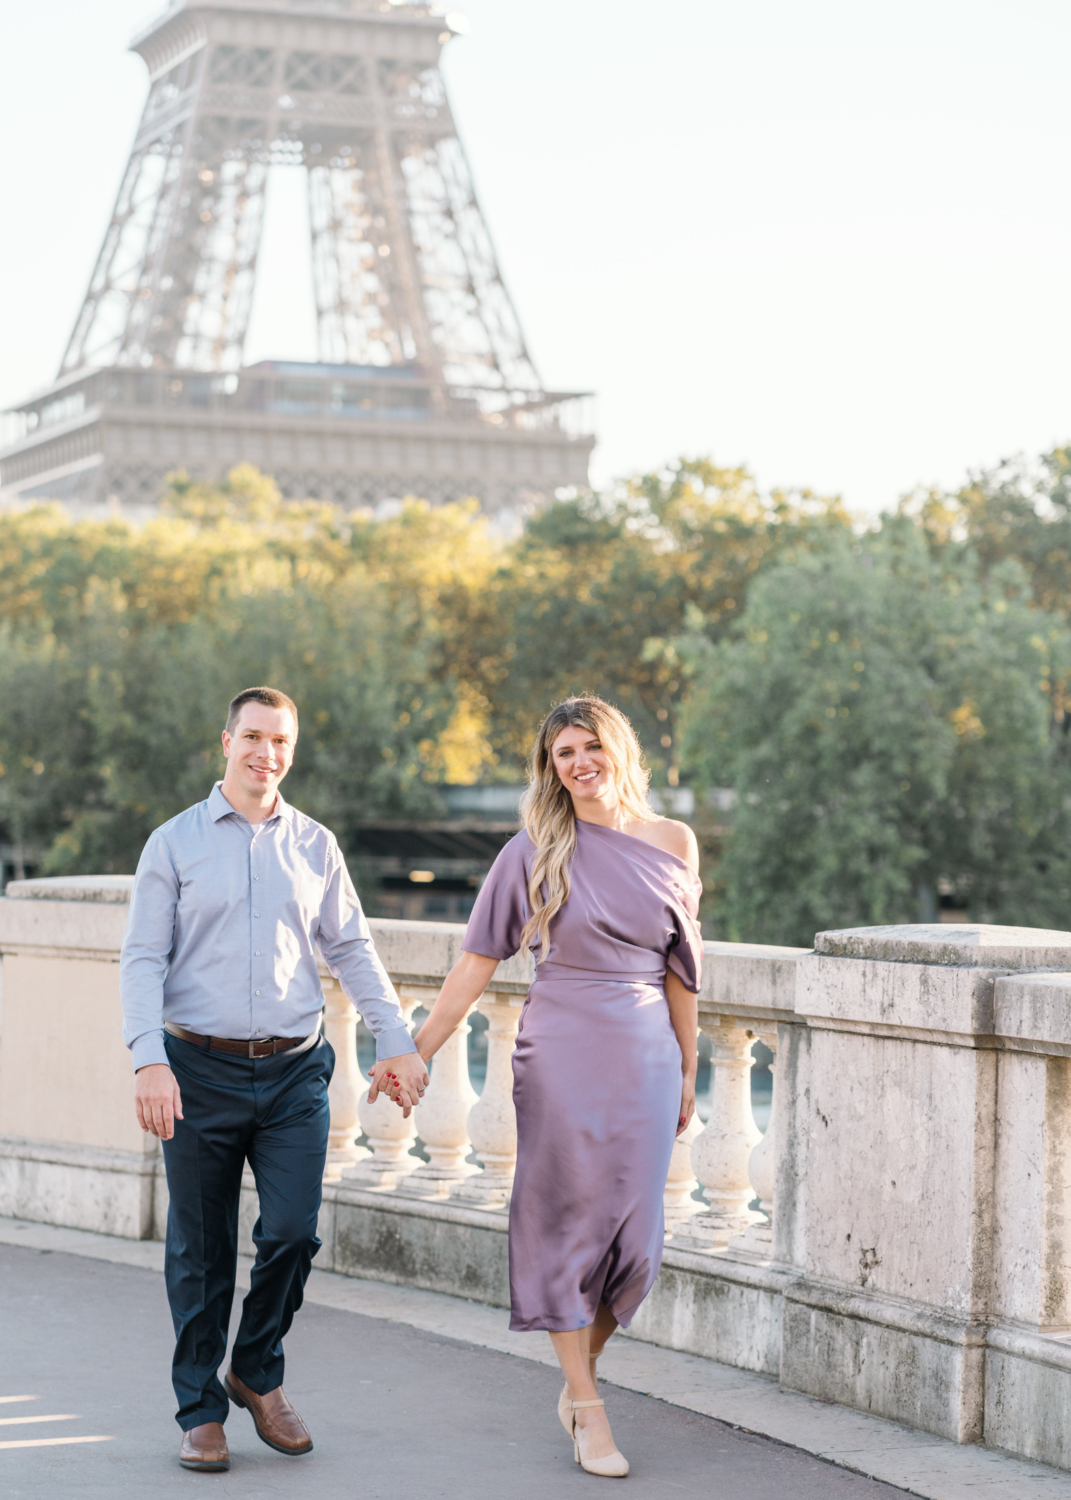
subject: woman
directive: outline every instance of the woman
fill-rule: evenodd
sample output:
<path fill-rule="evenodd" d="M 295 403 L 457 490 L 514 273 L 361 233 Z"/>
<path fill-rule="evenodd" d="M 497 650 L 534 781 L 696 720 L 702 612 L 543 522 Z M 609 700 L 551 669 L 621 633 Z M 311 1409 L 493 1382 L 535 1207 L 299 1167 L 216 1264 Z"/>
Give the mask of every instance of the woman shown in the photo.
<path fill-rule="evenodd" d="M 488 986 L 498 963 L 527 945 L 536 952 L 536 976 L 524 1005 L 513 1063 L 518 1145 L 509 1234 L 512 1330 L 548 1330 L 567 1382 L 559 1402 L 559 1414 L 574 1443 L 574 1456 L 590 1473 L 623 1477 L 629 1466 L 616 1447 L 595 1380 L 596 1360 L 616 1327 L 628 1325 L 659 1272 L 664 1238 L 663 1194 L 673 1143 L 693 1114 L 697 1048 L 697 1006 L 702 948 L 695 917 L 700 889 L 696 840 L 687 825 L 654 815 L 646 800 L 648 778 L 631 725 L 617 710 L 596 697 L 566 700 L 547 716 L 536 739 L 530 785 L 522 804 L 524 827 L 500 853 L 475 903 L 460 958 L 415 1041 L 425 1062 L 433 1056 Z"/>

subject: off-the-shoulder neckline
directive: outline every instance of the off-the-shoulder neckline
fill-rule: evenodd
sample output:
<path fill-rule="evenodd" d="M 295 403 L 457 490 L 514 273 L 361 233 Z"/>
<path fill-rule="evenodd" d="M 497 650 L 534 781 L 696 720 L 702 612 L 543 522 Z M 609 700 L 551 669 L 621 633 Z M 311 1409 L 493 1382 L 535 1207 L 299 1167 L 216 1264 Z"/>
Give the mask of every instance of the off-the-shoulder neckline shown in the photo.
<path fill-rule="evenodd" d="M 578 819 L 576 821 L 577 827 L 596 828 L 603 832 L 622 837 L 645 848 L 675 861 L 685 869 L 695 880 L 699 881 L 700 877 L 690 864 L 679 856 L 659 846 L 638 838 L 621 830 L 587 820 Z"/>

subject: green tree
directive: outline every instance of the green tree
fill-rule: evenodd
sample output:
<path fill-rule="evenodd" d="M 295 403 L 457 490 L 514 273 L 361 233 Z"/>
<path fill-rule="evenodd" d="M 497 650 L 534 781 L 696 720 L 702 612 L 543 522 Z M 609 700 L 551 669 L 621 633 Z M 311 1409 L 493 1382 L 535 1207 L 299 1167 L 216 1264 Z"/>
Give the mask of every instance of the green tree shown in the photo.
<path fill-rule="evenodd" d="M 967 483 L 954 492 L 926 491 L 909 496 L 901 503 L 900 514 L 909 516 L 921 526 L 933 550 L 939 554 L 966 545 L 972 547 L 984 572 L 1010 557 L 1020 562 L 1027 574 L 1036 605 L 1071 616 L 1071 447 L 1064 445 L 1031 462 L 1019 456 L 972 475 Z"/>
<path fill-rule="evenodd" d="M 745 614 L 729 638 L 716 645 L 696 631 L 675 648 L 693 673 L 685 721 L 685 762 L 699 788 L 732 787 L 736 795 L 731 831 L 714 885 L 713 920 L 720 934 L 745 940 L 809 944 L 822 928 L 917 921 L 932 889 L 948 890 L 975 920 L 1064 926 L 1071 894 L 1071 773 L 1064 703 L 1071 662 L 1071 638 L 1062 619 L 1034 608 L 1025 571 L 1009 560 L 982 574 L 974 554 L 960 547 L 934 557 L 918 528 L 903 518 L 862 539 L 836 538 L 824 549 L 773 568 L 753 585 Z"/>
<path fill-rule="evenodd" d="M 677 774 L 675 715 L 683 678 L 664 647 L 697 608 L 716 638 L 740 612 L 753 581 L 778 558 L 794 557 L 848 526 L 840 503 L 806 493 L 761 495 L 747 472 L 684 460 L 667 472 L 622 484 L 611 495 L 552 506 L 513 543 L 491 539 L 475 505 L 432 507 L 414 500 L 388 519 L 282 498 L 272 479 L 243 464 L 218 484 L 172 475 L 157 520 L 138 528 L 119 520 L 74 523 L 56 507 L 0 515 L 0 627 L 8 647 L 0 657 L 0 821 L 14 840 L 44 850 L 47 871 L 130 870 L 148 830 L 201 796 L 220 766 L 221 709 L 236 688 L 267 680 L 292 693 L 302 713 L 302 745 L 287 789 L 297 802 L 340 830 L 368 816 L 422 816 L 440 811 L 437 784 L 497 777 L 517 780 L 541 714 L 567 693 L 590 687 L 616 700 L 633 717 L 660 779 Z"/>
<path fill-rule="evenodd" d="M 0 623 L 0 823 L 16 853 L 16 862 L 29 859 L 32 851 L 48 844 L 54 834 L 69 818 L 91 776 L 92 748 L 84 716 L 85 686 L 80 667 L 63 644 L 39 625 L 20 632 Z"/>
<path fill-rule="evenodd" d="M 535 516 L 487 583 L 498 605 L 491 619 L 494 637 L 480 640 L 478 665 L 494 708 L 494 747 L 507 763 L 517 764 L 528 752 L 541 716 L 557 701 L 573 692 L 593 690 L 613 700 L 630 716 L 660 780 L 676 769 L 675 720 L 683 680 L 658 647 L 682 631 L 688 606 L 700 608 L 714 637 L 725 631 L 742 610 L 752 582 L 778 558 L 797 555 L 850 525 L 840 501 L 803 492 L 762 494 L 746 469 L 720 469 L 708 460 L 682 460 L 665 472 L 637 477 L 606 494 L 557 504 Z"/>
<path fill-rule="evenodd" d="M 469 511 L 413 505 L 391 521 L 374 523 L 320 506 L 286 504 L 270 481 L 246 467 L 216 487 L 176 478 L 167 497 L 168 515 L 139 530 L 121 523 L 72 523 L 56 510 L 0 517 L 0 622 L 6 648 L 0 655 L 0 815 L 14 840 L 46 849 L 47 872 L 130 870 L 150 829 L 202 796 L 220 770 L 219 734 L 225 704 L 237 688 L 266 680 L 292 693 L 302 715 L 301 747 L 287 794 L 341 833 L 359 817 L 433 814 L 440 809 L 436 781 L 477 776 L 492 753 L 486 737 L 486 705 L 456 673 L 457 608 L 482 574 L 482 528 Z"/>

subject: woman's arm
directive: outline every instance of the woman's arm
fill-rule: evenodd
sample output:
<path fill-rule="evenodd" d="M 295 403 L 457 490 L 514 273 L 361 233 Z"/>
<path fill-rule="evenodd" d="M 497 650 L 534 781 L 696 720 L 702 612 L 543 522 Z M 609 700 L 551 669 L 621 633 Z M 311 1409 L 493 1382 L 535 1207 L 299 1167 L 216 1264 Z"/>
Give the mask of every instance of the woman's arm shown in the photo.
<path fill-rule="evenodd" d="M 674 971 L 668 969 L 665 978 L 665 991 L 673 1027 L 681 1050 L 682 1060 L 682 1092 L 680 1113 L 677 1131 L 678 1135 L 686 1128 L 694 1112 L 697 1059 L 698 1009 L 696 994 L 688 990 Z"/>
<path fill-rule="evenodd" d="M 499 960 L 475 953 L 464 952 L 447 976 L 429 1015 L 415 1038 L 416 1047 L 425 1064 L 454 1032 L 486 989 L 498 965 Z"/>

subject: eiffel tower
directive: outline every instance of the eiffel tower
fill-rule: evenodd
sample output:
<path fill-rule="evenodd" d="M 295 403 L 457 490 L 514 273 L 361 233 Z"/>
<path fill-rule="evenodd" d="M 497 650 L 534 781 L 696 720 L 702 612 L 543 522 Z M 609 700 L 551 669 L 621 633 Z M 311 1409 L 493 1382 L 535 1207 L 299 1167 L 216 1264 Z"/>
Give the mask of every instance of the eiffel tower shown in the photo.
<path fill-rule="evenodd" d="M 20 436 L 0 453 L 0 502 L 63 501 L 73 513 L 152 514 L 169 470 L 213 478 L 245 460 L 274 475 L 284 494 L 364 507 L 414 494 L 435 503 L 475 495 L 489 512 L 526 511 L 565 486 L 584 486 L 592 445 L 583 396 L 543 389 L 501 274 L 438 67 L 452 28 L 431 5 L 399 0 L 177 0 L 131 44 L 149 68 L 150 91 L 90 285 L 53 385 L 13 410 Z M 243 363 L 269 171 L 274 164 L 303 166 L 307 179 L 319 362 Z"/>

